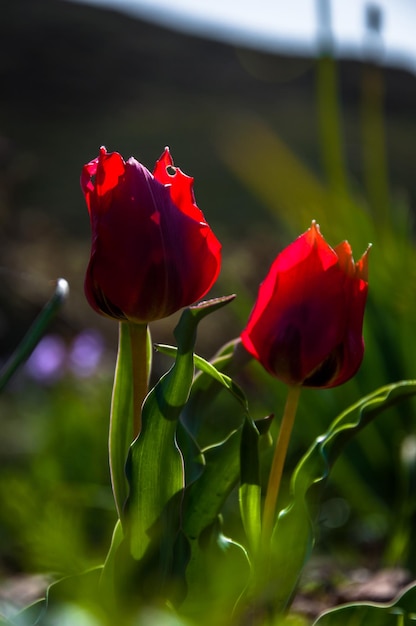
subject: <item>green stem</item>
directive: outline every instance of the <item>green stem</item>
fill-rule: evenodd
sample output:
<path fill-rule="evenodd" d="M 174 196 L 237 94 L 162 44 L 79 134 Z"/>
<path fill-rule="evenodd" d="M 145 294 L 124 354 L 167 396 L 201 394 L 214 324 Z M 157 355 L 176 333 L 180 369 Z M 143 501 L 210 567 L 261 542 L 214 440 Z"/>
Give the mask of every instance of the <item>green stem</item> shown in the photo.
<path fill-rule="evenodd" d="M 280 487 L 284 464 L 296 414 L 301 388 L 301 386 L 289 386 L 288 393 L 278 437 L 275 448 L 266 494 L 264 506 L 263 517 L 262 535 L 263 539 L 262 545 L 266 551 L 269 544 L 273 529 L 276 508 Z"/>
<path fill-rule="evenodd" d="M 338 92 L 338 83 L 336 62 L 330 54 L 323 53 L 317 62 L 317 101 L 320 129 L 323 164 L 328 183 L 332 191 L 343 197 L 347 197 L 348 184 L 346 172 L 340 115 L 340 108 Z"/>
<path fill-rule="evenodd" d="M 119 342 L 111 405 L 109 437 L 109 460 L 112 485 L 118 513 L 121 519 L 124 506 L 128 493 L 128 487 L 125 472 L 125 465 L 131 443 L 140 431 L 141 421 L 141 409 L 144 398 L 147 392 L 151 350 L 150 345 L 150 335 L 147 331 L 146 325 L 136 325 L 129 322 L 119 322 Z"/>
<path fill-rule="evenodd" d="M 133 438 L 133 415 L 131 350 L 129 329 L 127 322 L 119 322 L 119 337 L 118 348 L 111 405 L 109 436 L 109 461 L 112 486 L 118 513 L 121 518 L 125 501 L 128 493 L 128 488 L 125 473 L 125 465 L 129 447 Z"/>
<path fill-rule="evenodd" d="M 137 437 L 141 430 L 141 415 L 143 402 L 148 392 L 149 364 L 147 350 L 147 324 L 137 324 L 129 322 L 129 329 L 131 350 L 132 366 L 133 398 L 133 438 Z"/>
<path fill-rule="evenodd" d="M 362 110 L 363 158 L 364 176 L 368 198 L 374 217 L 374 222 L 377 228 L 388 227 L 389 217 L 390 197 L 388 179 L 388 166 L 386 152 L 385 129 L 383 106 L 384 88 L 383 75 L 381 70 L 378 66 L 364 65 L 362 84 Z"/>

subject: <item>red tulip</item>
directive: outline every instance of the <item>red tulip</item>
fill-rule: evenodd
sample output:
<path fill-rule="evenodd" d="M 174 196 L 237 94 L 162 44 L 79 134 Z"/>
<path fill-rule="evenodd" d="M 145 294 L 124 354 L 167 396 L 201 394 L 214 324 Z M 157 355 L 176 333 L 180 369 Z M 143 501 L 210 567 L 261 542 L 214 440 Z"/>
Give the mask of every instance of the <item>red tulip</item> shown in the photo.
<path fill-rule="evenodd" d="M 81 178 L 81 184 L 89 211 L 92 233 L 92 249 L 85 280 L 86 297 L 93 309 L 109 317 L 143 323 L 166 317 L 183 307 L 194 303 L 206 294 L 216 280 L 220 270 L 221 246 L 195 202 L 193 191 L 193 179 L 174 166 L 168 147 L 157 162 L 153 175 L 134 158 L 124 161 L 120 154 L 101 148 L 98 157 L 84 166 Z"/>
<path fill-rule="evenodd" d="M 368 287 L 368 249 L 358 263 L 354 263 L 350 246 L 346 240 L 333 249 L 328 245 L 320 232 L 318 225 L 313 222 L 311 228 L 302 235 L 278 255 L 260 288 L 257 300 L 241 337 L 243 345 L 264 367 L 268 372 L 290 385 L 299 385 L 325 388 L 337 386 L 349 380 L 359 368 L 365 351 L 362 333 L 363 318 Z"/>

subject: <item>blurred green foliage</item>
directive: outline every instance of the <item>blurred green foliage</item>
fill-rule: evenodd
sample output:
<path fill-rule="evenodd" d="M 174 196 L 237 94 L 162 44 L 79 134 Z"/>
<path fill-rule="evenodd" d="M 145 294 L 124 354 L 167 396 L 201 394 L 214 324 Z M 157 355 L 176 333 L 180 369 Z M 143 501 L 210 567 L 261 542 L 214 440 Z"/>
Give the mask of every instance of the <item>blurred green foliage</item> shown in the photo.
<path fill-rule="evenodd" d="M 101 562 L 116 519 L 109 480 L 107 453 L 107 436 L 111 378 L 81 382 L 69 377 L 64 381 L 43 389 L 27 380 L 22 391 L 16 388 L 2 395 L 1 407 L 2 440 L 1 445 L 2 470 L 0 476 L 0 546 L 3 574 L 28 570 L 65 574 L 74 573 Z"/>

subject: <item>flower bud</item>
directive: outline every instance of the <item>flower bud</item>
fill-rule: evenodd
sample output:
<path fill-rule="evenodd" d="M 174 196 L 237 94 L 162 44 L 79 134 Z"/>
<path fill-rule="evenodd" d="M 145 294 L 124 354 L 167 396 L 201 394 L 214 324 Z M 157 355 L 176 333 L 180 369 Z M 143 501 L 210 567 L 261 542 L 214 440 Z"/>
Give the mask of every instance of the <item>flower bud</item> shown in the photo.
<path fill-rule="evenodd" d="M 109 153 L 102 147 L 98 157 L 84 166 L 81 178 L 81 185 L 89 211 L 92 234 L 91 254 L 85 280 L 85 291 L 88 302 L 97 312 L 116 319 L 144 323 L 163 318 L 197 301 L 209 291 L 219 274 L 221 259 L 221 246 L 195 202 L 193 191 L 193 179 L 174 166 L 168 147 L 157 162 L 153 174 L 132 157 L 127 162 L 116 152 Z"/>
<path fill-rule="evenodd" d="M 334 249 L 326 243 L 316 223 L 312 222 L 311 228 L 303 234 L 277 256 L 259 290 L 258 297 L 241 337 L 243 345 L 264 367 L 269 373 L 288 384 L 325 388 L 337 386 L 349 380 L 356 372 L 361 364 L 364 352 L 362 333 L 363 319 L 368 287 L 368 249 L 358 263 L 354 262 L 350 245 L 345 240 Z"/>

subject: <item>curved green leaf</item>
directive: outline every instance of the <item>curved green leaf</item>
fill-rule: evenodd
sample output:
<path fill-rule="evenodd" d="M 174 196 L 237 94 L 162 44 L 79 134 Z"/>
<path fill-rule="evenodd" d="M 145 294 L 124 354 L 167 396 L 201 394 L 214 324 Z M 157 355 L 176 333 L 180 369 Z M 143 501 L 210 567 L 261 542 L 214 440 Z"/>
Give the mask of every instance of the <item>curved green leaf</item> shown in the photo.
<path fill-rule="evenodd" d="M 238 481 L 240 469 L 239 454 L 242 426 L 229 435 L 225 441 L 210 447 L 203 451 L 205 462 L 204 470 L 200 477 L 186 489 L 183 511 L 182 529 L 189 540 L 198 540 L 202 532 L 214 523 L 219 514 L 226 499 Z"/>
<path fill-rule="evenodd" d="M 247 537 L 249 547 L 252 554 L 256 554 L 258 552 L 261 529 L 261 490 L 259 456 L 259 446 L 258 446 L 260 434 L 252 419 L 246 418 L 243 426 L 240 449 L 240 479 L 239 496 L 240 512 L 245 533 Z"/>
<path fill-rule="evenodd" d="M 100 592 L 106 599 L 107 606 L 116 607 L 116 590 L 118 581 L 116 571 L 118 550 L 124 538 L 124 535 L 120 519 L 118 519 L 115 525 L 110 548 L 103 566 L 100 578 Z"/>
<path fill-rule="evenodd" d="M 245 411 L 248 411 L 248 405 L 246 397 L 241 388 L 234 382 L 232 378 L 217 369 L 218 366 L 228 362 L 232 355 L 222 356 L 218 364 L 216 361 L 212 362 L 206 360 L 202 357 L 194 353 L 194 361 L 195 367 L 205 374 L 211 379 L 215 381 L 228 390 L 237 400 L 241 404 Z M 169 356 L 175 357 L 178 349 L 176 347 L 163 344 L 155 344 L 156 349 L 160 352 Z M 206 383 L 203 388 L 206 396 L 207 386 Z M 194 384 L 197 386 L 201 379 L 196 379 L 199 381 Z"/>
<path fill-rule="evenodd" d="M 10 622 L 10 626 L 48 626 L 59 623 L 59 618 L 57 617 L 61 612 L 62 607 L 66 605 L 94 606 L 98 609 L 102 608 L 105 603 L 99 589 L 99 583 L 102 567 L 100 566 L 88 570 L 79 574 L 67 576 L 52 583 L 48 587 L 44 598 L 28 606 L 15 615 Z"/>
<path fill-rule="evenodd" d="M 36 626 L 40 624 L 40 620 L 46 610 L 47 603 L 46 598 L 42 598 L 23 608 L 8 621 L 0 621 L 0 626 Z"/>
<path fill-rule="evenodd" d="M 220 391 L 229 384 L 226 378 L 221 378 L 221 375 L 227 375 L 231 372 L 239 369 L 241 360 L 245 362 L 251 358 L 241 346 L 241 340 L 235 339 L 221 347 L 208 363 L 207 372 L 203 371 L 204 367 L 204 359 L 197 357 L 199 365 L 195 362 L 198 371 L 195 376 L 190 396 L 188 401 L 181 414 L 181 420 L 184 424 L 189 432 L 194 436 L 198 434 L 207 411 L 207 407 L 211 407 Z M 241 402 L 241 391 L 234 387 L 236 393 L 237 401 Z M 213 372 L 208 366 L 213 365 L 218 373 Z M 159 350 L 164 351 L 166 346 L 162 346 Z M 170 351 L 169 354 L 174 355 L 174 352 Z M 167 350 L 172 350 L 168 346 Z"/>
<path fill-rule="evenodd" d="M 265 599 L 271 599 L 277 611 L 283 611 L 291 597 L 304 564 L 308 558 L 314 542 L 314 521 L 320 496 L 331 468 L 342 449 L 355 435 L 380 413 L 409 397 L 416 395 L 416 381 L 411 380 L 392 384 L 379 389 L 365 397 L 341 414 L 331 425 L 326 433 L 317 439 L 298 464 L 292 477 L 291 488 L 291 496 L 289 504 L 279 515 L 273 533 L 270 558 L 270 574 L 262 581 L 264 585 L 261 593 Z"/>
<path fill-rule="evenodd" d="M 187 594 L 181 606 L 181 613 L 192 620 L 191 624 L 219 624 L 234 623 L 231 617 L 235 604 L 250 577 L 250 566 L 247 554 L 243 546 L 223 535 L 222 528 L 222 519 L 218 516 L 198 540 L 191 540 L 191 553 L 186 572 Z"/>
<path fill-rule="evenodd" d="M 271 415 L 254 422 L 247 414 L 243 427 L 240 450 L 240 481 L 239 496 L 240 512 L 244 529 L 247 537 L 250 556 L 253 557 L 259 553 L 261 532 L 261 490 L 260 467 L 260 454 L 271 445 L 272 441 L 268 431 L 275 416 Z"/>
<path fill-rule="evenodd" d="M 324 613 L 314 622 L 314 626 L 410 626 L 416 624 L 416 585 L 414 584 L 405 590 L 391 603 L 376 603 L 358 602 L 336 607 Z"/>
<path fill-rule="evenodd" d="M 177 442 L 183 456 L 184 461 L 185 479 L 185 484 L 189 485 L 197 479 L 204 470 L 205 462 L 204 456 L 199 445 L 193 436 L 188 430 L 186 426 L 179 420 L 176 434 Z"/>

